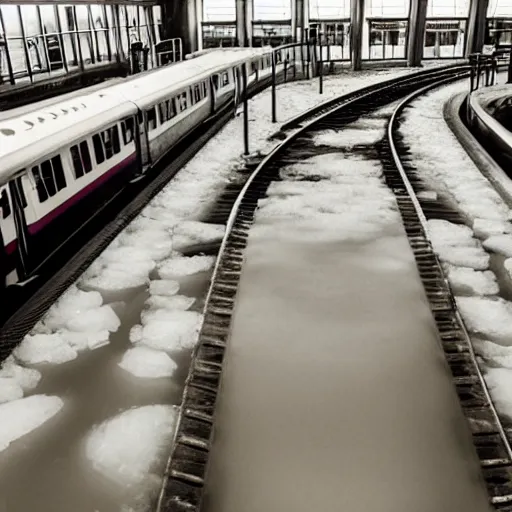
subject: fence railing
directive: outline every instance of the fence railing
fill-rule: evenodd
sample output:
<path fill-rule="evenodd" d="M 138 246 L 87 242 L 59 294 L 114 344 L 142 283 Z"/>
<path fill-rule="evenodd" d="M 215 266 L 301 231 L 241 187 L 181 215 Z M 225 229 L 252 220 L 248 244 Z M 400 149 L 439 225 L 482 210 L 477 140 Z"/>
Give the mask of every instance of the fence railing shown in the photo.
<path fill-rule="evenodd" d="M 496 82 L 498 66 L 509 64 L 508 83 L 512 80 L 510 64 L 510 52 L 506 50 L 496 50 L 489 54 L 477 53 L 469 55 L 469 62 L 471 66 L 470 77 L 470 91 L 472 92 L 482 87 L 487 87 L 495 84 Z"/>

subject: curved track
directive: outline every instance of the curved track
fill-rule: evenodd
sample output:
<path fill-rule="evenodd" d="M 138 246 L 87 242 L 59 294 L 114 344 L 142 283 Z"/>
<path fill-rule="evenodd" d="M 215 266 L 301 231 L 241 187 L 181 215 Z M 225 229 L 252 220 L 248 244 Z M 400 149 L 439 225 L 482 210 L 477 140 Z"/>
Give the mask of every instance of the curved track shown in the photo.
<path fill-rule="evenodd" d="M 258 203 L 272 181 L 279 180 L 279 169 L 313 155 L 307 135 L 318 130 L 337 129 L 385 105 L 407 96 L 394 111 L 389 120 L 386 135 L 376 149 L 383 166 L 386 183 L 394 194 L 439 334 L 439 340 L 446 356 L 461 405 L 470 427 L 491 502 L 501 510 L 512 510 L 512 450 L 477 364 L 476 358 L 447 281 L 429 240 L 427 220 L 438 218 L 461 224 L 464 220 L 453 210 L 427 194 L 421 194 L 421 183 L 416 179 L 414 166 L 408 160 L 406 148 L 397 134 L 402 111 L 413 98 L 433 88 L 468 75 L 468 66 L 458 66 L 377 85 L 317 107 L 286 128 L 296 127 L 299 122 L 314 118 L 289 137 L 264 159 L 248 180 L 238 197 L 231 213 L 206 302 L 204 322 L 187 381 L 175 440 L 158 506 L 159 511 L 201 510 L 203 491 L 214 427 L 216 401 L 221 381 L 222 367 L 248 235 Z"/>

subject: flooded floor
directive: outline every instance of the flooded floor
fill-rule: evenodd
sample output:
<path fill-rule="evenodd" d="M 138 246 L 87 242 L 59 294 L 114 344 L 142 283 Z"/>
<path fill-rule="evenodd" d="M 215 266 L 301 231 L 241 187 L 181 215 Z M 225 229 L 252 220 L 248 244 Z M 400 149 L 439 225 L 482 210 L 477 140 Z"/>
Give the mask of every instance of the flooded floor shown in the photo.
<path fill-rule="evenodd" d="M 0 454 L 0 512 L 141 512 L 147 510 L 146 502 L 141 505 L 141 495 L 154 497 L 159 491 L 161 480 L 148 482 L 154 487 L 150 492 L 141 485 L 131 486 L 119 485 L 97 472 L 86 456 L 85 440 L 92 427 L 113 416 L 131 408 L 157 404 L 179 405 L 190 361 L 191 350 L 184 350 L 172 355 L 178 367 L 171 378 L 144 379 L 137 377 L 117 366 L 126 350 L 132 346 L 129 340 L 130 328 L 139 321 L 147 291 L 143 289 L 116 297 L 117 305 L 116 309 L 122 325 L 117 332 L 111 335 L 109 344 L 90 352 L 83 353 L 75 360 L 56 366 L 34 366 L 42 371 L 43 379 L 33 392 L 61 396 L 65 405 L 61 412 L 38 429 L 14 442 Z M 211 272 L 204 272 L 179 278 L 180 293 L 197 299 L 191 310 L 201 311 Z M 112 446 L 104 446 L 105 454 L 112 453 Z M 141 439 L 141 445 L 151 443 L 152 439 Z M 166 458 L 169 446 L 164 446 Z M 163 476 L 164 466 L 158 468 Z M 119 432 L 121 439 L 126 432 Z"/>
<path fill-rule="evenodd" d="M 287 223 L 287 236 L 282 238 L 282 226 L 275 220 L 274 229 L 252 230 L 247 248 L 217 410 L 215 438 L 210 461 L 204 510 L 211 512 L 268 512 L 325 510 L 399 512 L 478 512 L 490 510 L 473 444 L 449 374 L 408 242 L 401 227 L 365 242 L 329 241 L 318 244 L 290 235 L 293 224 Z"/>

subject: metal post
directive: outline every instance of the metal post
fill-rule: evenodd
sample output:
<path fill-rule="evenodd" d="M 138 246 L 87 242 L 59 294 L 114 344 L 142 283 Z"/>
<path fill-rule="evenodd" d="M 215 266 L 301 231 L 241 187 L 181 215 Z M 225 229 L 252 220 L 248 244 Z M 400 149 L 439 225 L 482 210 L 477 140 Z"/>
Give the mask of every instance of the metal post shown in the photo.
<path fill-rule="evenodd" d="M 323 56 L 322 39 L 322 35 L 323 34 L 319 33 L 319 48 L 320 52 L 319 57 L 319 94 L 323 94 Z"/>
<path fill-rule="evenodd" d="M 275 123 L 277 122 L 276 107 L 276 61 L 275 63 L 276 56 L 275 51 L 272 51 L 272 84 L 271 88 L 272 108 L 272 122 Z"/>
<path fill-rule="evenodd" d="M 249 134 L 248 111 L 248 105 L 247 82 L 247 66 L 245 62 L 242 66 L 242 80 L 243 88 L 242 92 L 243 96 L 243 112 L 244 134 L 244 155 L 249 155 Z"/>
<path fill-rule="evenodd" d="M 512 48 L 509 57 L 508 75 L 507 79 L 507 83 L 512 83 Z"/>

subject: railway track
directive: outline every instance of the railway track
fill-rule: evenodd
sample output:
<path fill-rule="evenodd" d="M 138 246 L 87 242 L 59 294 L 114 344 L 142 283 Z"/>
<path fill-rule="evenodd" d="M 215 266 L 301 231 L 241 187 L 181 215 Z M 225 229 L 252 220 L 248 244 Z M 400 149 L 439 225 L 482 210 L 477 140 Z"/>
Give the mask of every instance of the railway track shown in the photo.
<path fill-rule="evenodd" d="M 171 149 L 151 175 L 137 183 L 125 189 L 94 218 L 70 239 L 54 258 L 42 269 L 39 278 L 31 282 L 11 296 L 0 312 L 0 362 L 7 357 L 52 305 L 80 276 L 116 237 L 196 154 L 208 140 L 212 138 L 233 116 L 233 108 L 231 104 L 205 122 Z M 272 78 L 267 78 L 249 89 L 249 97 L 254 96 L 270 85 Z M 282 83 L 284 79 L 283 73 L 279 73 L 278 83 Z"/>
<path fill-rule="evenodd" d="M 401 114 L 413 98 L 431 89 L 469 75 L 469 66 L 455 66 L 380 84 L 327 103 L 302 116 L 286 127 L 298 129 L 265 158 L 251 175 L 237 197 L 228 220 L 226 234 L 221 246 L 204 310 L 204 321 L 187 380 L 174 443 L 158 505 L 158 512 L 201 511 L 203 491 L 214 430 L 216 401 L 220 386 L 223 361 L 249 232 L 259 200 L 264 197 L 271 182 L 279 180 L 280 169 L 315 154 L 309 136 L 320 130 L 339 129 L 357 119 L 386 105 L 404 98 L 389 118 L 385 136 L 375 149 L 382 164 L 385 181 L 394 194 L 439 334 L 439 341 L 442 346 L 462 408 L 469 425 L 491 503 L 497 510 L 512 511 L 512 452 L 505 430 L 495 409 L 479 367 L 468 335 L 457 309 L 447 280 L 429 241 L 427 219 L 441 219 L 463 224 L 464 219 L 440 199 L 425 193 L 398 132 Z"/>

